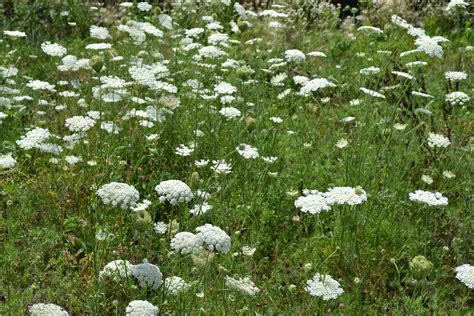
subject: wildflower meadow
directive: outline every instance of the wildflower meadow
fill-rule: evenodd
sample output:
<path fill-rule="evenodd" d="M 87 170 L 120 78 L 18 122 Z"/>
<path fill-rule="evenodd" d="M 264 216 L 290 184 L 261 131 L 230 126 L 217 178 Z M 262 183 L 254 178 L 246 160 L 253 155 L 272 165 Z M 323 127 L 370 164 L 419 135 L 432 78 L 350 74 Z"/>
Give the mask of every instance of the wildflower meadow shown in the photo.
<path fill-rule="evenodd" d="M 198 1 L 122 1 L 20 0 L 0 3 L 0 315 L 120 315 L 141 316 L 164 315 L 473 315 L 474 289 L 473 134 L 474 5 L 463 0 L 439 1 L 330 1 L 310 0 L 270 2 L 222 0 Z"/>

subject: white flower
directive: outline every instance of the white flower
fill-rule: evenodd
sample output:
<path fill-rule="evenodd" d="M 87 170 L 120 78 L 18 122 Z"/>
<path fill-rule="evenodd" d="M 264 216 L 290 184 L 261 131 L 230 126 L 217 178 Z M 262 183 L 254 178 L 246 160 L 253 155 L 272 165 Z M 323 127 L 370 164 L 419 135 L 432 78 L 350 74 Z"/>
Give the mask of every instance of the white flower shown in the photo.
<path fill-rule="evenodd" d="M 17 161 L 13 158 L 11 153 L 4 155 L 0 155 L 0 170 L 3 169 L 13 168 L 16 164 Z"/>
<path fill-rule="evenodd" d="M 432 185 L 433 181 L 432 177 L 431 177 L 428 175 L 422 175 L 421 180 L 426 183 L 430 185 L 431 183 Z"/>
<path fill-rule="evenodd" d="M 4 35 L 16 38 L 22 37 L 26 37 L 26 33 L 21 31 L 14 31 L 4 30 L 3 33 Z"/>
<path fill-rule="evenodd" d="M 213 160 L 212 163 L 213 165 L 209 168 L 219 174 L 227 174 L 231 173 L 232 169 L 232 167 L 230 163 L 226 163 L 225 160 Z"/>
<path fill-rule="evenodd" d="M 415 77 L 405 72 L 397 71 L 392 71 L 392 74 L 394 74 L 401 77 L 411 80 L 415 79 Z"/>
<path fill-rule="evenodd" d="M 139 300 L 135 300 L 130 302 L 126 308 L 126 316 L 155 316 L 157 315 L 159 311 L 158 307 L 155 306 L 147 301 Z"/>
<path fill-rule="evenodd" d="M 95 44 L 90 44 L 85 47 L 86 49 L 93 50 L 101 50 L 110 49 L 112 48 L 112 44 L 108 43 L 93 43 Z"/>
<path fill-rule="evenodd" d="M 306 58 L 305 54 L 299 50 L 295 49 L 290 49 L 292 50 L 286 50 L 284 54 L 286 59 L 291 62 L 299 63 L 303 62 Z"/>
<path fill-rule="evenodd" d="M 372 66 L 370 67 L 361 69 L 359 72 L 360 74 L 367 75 L 371 75 L 380 73 L 380 69 L 381 68 Z"/>
<path fill-rule="evenodd" d="M 340 139 L 339 139 L 337 143 L 336 142 L 335 146 L 341 149 L 346 147 L 348 145 L 348 141 L 346 139 L 342 138 Z"/>
<path fill-rule="evenodd" d="M 256 248 L 248 246 L 242 246 L 241 249 L 243 255 L 251 257 L 255 253 L 256 249 Z"/>
<path fill-rule="evenodd" d="M 200 204 L 196 204 L 190 211 L 191 214 L 194 215 L 200 215 L 204 214 L 213 208 L 208 202 L 204 202 Z"/>
<path fill-rule="evenodd" d="M 445 76 L 446 80 L 453 82 L 456 82 L 461 81 L 467 79 L 468 74 L 464 72 L 452 71 L 447 71 L 449 72 L 445 72 Z"/>
<path fill-rule="evenodd" d="M 31 80 L 25 85 L 28 87 L 29 87 L 34 90 L 46 90 L 52 92 L 56 92 L 54 86 L 47 82 L 39 80 Z"/>
<path fill-rule="evenodd" d="M 111 205 L 114 207 L 119 207 L 123 209 L 126 209 L 130 207 L 134 207 L 139 199 L 139 192 L 132 186 L 125 183 L 116 182 L 112 182 L 102 186 L 97 192 L 97 194 L 105 205 Z"/>
<path fill-rule="evenodd" d="M 238 89 L 234 86 L 226 82 L 221 82 L 214 87 L 214 91 L 219 94 L 232 94 L 236 92 L 237 90 Z"/>
<path fill-rule="evenodd" d="M 470 101 L 470 97 L 466 94 L 462 92 L 458 91 L 457 91 L 449 93 L 446 97 L 445 96 L 446 101 L 450 103 L 452 105 L 457 106 L 455 105 L 459 105 L 461 106 Z"/>
<path fill-rule="evenodd" d="M 74 116 L 65 120 L 65 125 L 71 132 L 76 133 L 82 133 L 86 132 L 94 126 L 96 122 L 92 118 L 83 116 Z"/>
<path fill-rule="evenodd" d="M 241 278 L 237 279 L 231 278 L 233 277 L 226 276 L 225 278 L 225 282 L 226 286 L 236 289 L 240 291 L 245 294 L 252 296 L 256 295 L 261 290 L 257 287 L 256 287 L 253 281 L 251 281 L 250 277 Z"/>
<path fill-rule="evenodd" d="M 176 205 L 180 203 L 185 203 L 190 202 L 193 198 L 193 194 L 191 190 L 188 185 L 183 182 L 179 180 L 168 180 L 160 182 L 155 188 L 155 190 L 159 195 L 159 200 L 163 203 L 168 202 L 172 205 Z"/>
<path fill-rule="evenodd" d="M 69 71 L 77 71 L 81 69 L 89 69 L 90 67 L 89 63 L 89 59 L 79 59 L 75 56 L 71 55 L 68 55 L 62 58 L 62 65 L 58 65 L 58 70 L 62 72 Z"/>
<path fill-rule="evenodd" d="M 449 179 L 456 177 L 456 176 L 453 172 L 449 171 L 443 171 L 442 175 L 446 178 Z"/>
<path fill-rule="evenodd" d="M 339 282 L 335 280 L 329 275 L 321 275 L 318 273 L 316 273 L 313 278 L 307 281 L 307 285 L 306 290 L 310 295 L 320 297 L 324 300 L 329 300 L 334 299 L 341 295 L 344 291 L 340 286 Z"/>
<path fill-rule="evenodd" d="M 176 276 L 172 276 L 165 279 L 164 283 L 164 287 L 166 292 L 172 295 L 177 295 L 181 293 L 186 292 L 191 286 L 185 282 L 182 278 Z"/>
<path fill-rule="evenodd" d="M 280 117 L 270 117 L 270 120 L 275 123 L 278 124 L 282 123 L 283 121 L 284 120 Z"/>
<path fill-rule="evenodd" d="M 130 276 L 131 276 L 131 269 L 133 265 L 128 261 L 126 260 L 116 260 L 109 262 L 102 270 L 99 274 L 99 277 L 111 277 L 115 279 L 120 278 L 124 278 Z"/>
<path fill-rule="evenodd" d="M 140 2 L 137 5 L 137 9 L 138 7 L 139 11 L 147 12 L 151 10 L 152 9 L 152 5 L 148 4 L 150 3 L 144 2 Z"/>
<path fill-rule="evenodd" d="M 90 27 L 90 37 L 103 40 L 106 39 L 111 38 L 111 37 L 107 28 L 103 27 L 100 27 L 93 25 L 91 26 Z"/>
<path fill-rule="evenodd" d="M 444 197 L 440 192 L 432 192 L 420 190 L 411 193 L 409 193 L 409 199 L 412 201 L 424 203 L 430 206 L 444 206 L 448 205 L 448 198 Z"/>
<path fill-rule="evenodd" d="M 49 131 L 48 129 L 40 128 L 41 127 L 37 127 L 29 131 L 23 136 L 22 136 L 20 140 L 16 141 L 17 145 L 21 148 L 26 150 L 36 148 L 41 148 L 41 147 L 52 135 Z"/>
<path fill-rule="evenodd" d="M 202 243 L 203 243 L 202 239 L 198 236 L 192 233 L 188 232 L 178 232 L 172 239 L 170 243 L 170 247 L 174 250 L 178 251 L 183 254 L 188 254 L 193 253 L 195 254 L 203 251 Z"/>
<path fill-rule="evenodd" d="M 422 37 L 418 37 L 415 41 L 415 45 L 419 46 L 418 47 L 417 50 L 426 53 L 428 56 L 433 57 L 442 58 L 443 56 L 443 48 L 439 45 L 437 40 L 434 38 L 427 36 L 420 36 Z"/>
<path fill-rule="evenodd" d="M 39 303 L 33 305 L 29 308 L 30 316 L 65 316 L 70 315 L 63 308 L 57 305 L 53 304 L 47 304 Z"/>
<path fill-rule="evenodd" d="M 259 157 L 258 149 L 247 144 L 240 144 L 240 145 L 236 147 L 236 151 L 243 157 L 246 159 L 255 159 Z"/>
<path fill-rule="evenodd" d="M 298 95 L 307 96 L 308 96 L 313 92 L 315 92 L 321 89 L 329 87 L 333 87 L 337 86 L 324 78 L 317 78 L 304 82 L 298 94 Z"/>
<path fill-rule="evenodd" d="M 318 57 L 327 57 L 327 55 L 325 53 L 317 51 L 313 51 L 311 52 L 310 52 L 306 54 L 307 56 Z"/>
<path fill-rule="evenodd" d="M 159 288 L 162 283 L 162 274 L 159 268 L 155 265 L 151 264 L 144 258 L 143 263 L 137 265 L 133 265 L 131 268 L 132 275 L 137 279 L 141 287 L 147 287 L 153 290 Z"/>
<path fill-rule="evenodd" d="M 366 31 L 370 33 L 381 34 L 383 33 L 383 30 L 379 29 L 381 28 L 370 26 L 362 26 L 357 29 L 359 31 Z"/>
<path fill-rule="evenodd" d="M 222 115 L 228 120 L 240 117 L 241 113 L 239 110 L 233 107 L 224 107 L 218 112 Z"/>
<path fill-rule="evenodd" d="M 210 160 L 202 159 L 201 160 L 197 160 L 194 162 L 196 167 L 200 168 L 208 165 L 209 161 Z"/>
<path fill-rule="evenodd" d="M 196 228 L 197 233 L 196 236 L 202 240 L 207 247 L 208 251 L 215 251 L 220 252 L 225 254 L 230 251 L 231 242 L 231 238 L 223 230 L 218 227 L 214 226 L 210 224 L 206 224 Z"/>
<path fill-rule="evenodd" d="M 430 133 L 429 132 L 428 142 L 428 146 L 432 148 L 434 147 L 438 147 L 445 148 L 451 144 L 450 140 L 446 137 L 440 134 Z"/>
<path fill-rule="evenodd" d="M 322 193 L 315 190 L 304 190 L 304 195 L 297 198 L 294 203 L 295 207 L 299 209 L 303 212 L 313 214 L 318 214 L 323 211 L 327 211 L 331 210 L 331 206 L 327 203 L 326 199 Z"/>
<path fill-rule="evenodd" d="M 80 157 L 75 156 L 71 155 L 67 156 L 63 159 L 71 165 L 77 164 L 77 163 L 82 161 L 82 158 Z"/>
<path fill-rule="evenodd" d="M 276 157 L 270 156 L 272 157 L 262 157 L 262 159 L 265 163 L 270 164 L 272 164 L 276 162 L 278 158 Z"/>
<path fill-rule="evenodd" d="M 201 47 L 198 52 L 199 56 L 200 56 L 208 58 L 217 58 L 227 56 L 228 54 L 222 50 L 217 47 L 213 46 L 203 46 L 205 47 Z"/>
<path fill-rule="evenodd" d="M 362 188 L 358 187 L 354 188 L 350 187 L 334 187 L 322 194 L 325 198 L 327 203 L 330 205 L 336 204 L 341 205 L 345 204 L 352 205 L 357 205 L 362 203 L 367 200 L 367 194 Z"/>
<path fill-rule="evenodd" d="M 385 96 L 376 91 L 365 88 L 364 89 L 363 87 L 359 89 L 366 94 L 368 94 L 368 95 L 380 98 L 385 99 Z"/>
<path fill-rule="evenodd" d="M 60 45 L 55 43 L 45 42 L 41 44 L 41 49 L 42 47 L 43 52 L 50 56 L 58 57 L 62 57 L 63 56 L 67 53 L 67 49 Z"/>
<path fill-rule="evenodd" d="M 142 203 L 137 203 L 136 206 L 131 208 L 133 210 L 131 211 L 137 212 L 145 210 L 151 205 L 151 201 L 144 199 Z"/>
<path fill-rule="evenodd" d="M 177 155 L 185 157 L 186 156 L 190 156 L 194 151 L 194 145 L 190 146 L 189 147 L 183 144 L 181 144 L 176 148 L 175 152 Z"/>
<path fill-rule="evenodd" d="M 456 274 L 456 278 L 465 284 L 468 288 L 473 289 L 474 289 L 474 266 L 473 266 L 469 264 L 464 264 L 455 268 Z"/>
<path fill-rule="evenodd" d="M 155 222 L 153 229 L 155 233 L 160 234 L 165 234 L 168 230 L 168 225 L 163 222 L 157 222 L 156 224 Z"/>
<path fill-rule="evenodd" d="M 466 9 L 469 4 L 463 0 L 451 0 L 448 4 L 446 8 L 446 11 L 450 13 L 456 10 L 457 9 Z"/>

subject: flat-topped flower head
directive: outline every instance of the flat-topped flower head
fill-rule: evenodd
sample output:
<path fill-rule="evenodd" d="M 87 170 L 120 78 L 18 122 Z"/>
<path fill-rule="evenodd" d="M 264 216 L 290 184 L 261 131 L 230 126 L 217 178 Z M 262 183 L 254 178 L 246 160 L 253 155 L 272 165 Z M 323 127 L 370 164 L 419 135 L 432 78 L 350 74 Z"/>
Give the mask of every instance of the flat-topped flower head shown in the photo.
<path fill-rule="evenodd" d="M 304 195 L 297 198 L 294 203 L 295 207 L 299 209 L 303 212 L 313 214 L 318 214 L 323 211 L 327 211 L 331 210 L 331 206 L 327 203 L 326 199 L 322 193 L 315 190 L 305 190 Z"/>
<path fill-rule="evenodd" d="M 367 200 L 367 194 L 362 188 L 358 187 L 354 188 L 350 187 L 333 187 L 323 194 L 326 199 L 327 203 L 330 205 L 336 204 L 341 205 L 345 204 L 352 205 L 357 205 L 362 203 Z"/>
<path fill-rule="evenodd" d="M 54 304 L 49 304 L 40 303 L 32 305 L 29 309 L 30 315 L 31 316 L 69 316 L 68 312 L 63 309 L 63 308 L 59 306 Z"/>
<path fill-rule="evenodd" d="M 128 261 L 126 260 L 116 260 L 109 262 L 102 270 L 99 274 L 99 277 L 110 277 L 114 279 L 124 278 L 132 275 L 131 269 L 133 265 Z"/>
<path fill-rule="evenodd" d="M 159 288 L 162 283 L 163 276 L 158 266 L 148 263 L 147 259 L 143 259 L 143 263 L 131 266 L 131 272 L 133 276 L 137 279 L 140 286 L 149 288 L 153 290 Z"/>
<path fill-rule="evenodd" d="M 454 91 L 446 95 L 445 100 L 449 103 L 454 106 L 461 106 L 470 101 L 470 97 L 466 94 L 463 92 L 458 91 Z"/>
<path fill-rule="evenodd" d="M 474 289 L 474 266 L 473 266 L 469 264 L 464 264 L 455 268 L 456 276 L 456 278 L 466 285 L 469 289 Z"/>
<path fill-rule="evenodd" d="M 167 202 L 173 205 L 177 205 L 181 203 L 186 203 L 190 202 L 193 198 L 193 194 L 191 190 L 187 184 L 179 180 L 167 180 L 161 182 L 155 187 L 155 191 L 159 194 L 159 200 L 163 203 Z"/>
<path fill-rule="evenodd" d="M 432 192 L 420 190 L 416 190 L 415 192 L 409 193 L 409 200 L 417 202 L 424 203 L 430 206 L 444 206 L 448 205 L 448 198 L 444 197 L 441 192 Z"/>
<path fill-rule="evenodd" d="M 194 254 L 202 252 L 204 250 L 202 246 L 203 242 L 201 238 L 193 233 L 187 232 L 179 232 L 171 239 L 170 247 L 174 250 L 178 251 L 183 254 L 190 254 L 194 253 Z"/>
<path fill-rule="evenodd" d="M 62 57 L 67 54 L 67 49 L 64 47 L 56 43 L 45 42 L 41 44 L 41 47 L 44 53 L 50 56 L 58 57 Z"/>
<path fill-rule="evenodd" d="M 329 300 L 334 299 L 338 297 L 343 294 L 343 290 L 340 285 L 339 282 L 334 279 L 329 275 L 323 275 L 316 273 L 313 278 L 307 281 L 307 285 L 306 290 L 310 295 L 320 297 L 324 300 Z"/>
<path fill-rule="evenodd" d="M 139 300 L 135 300 L 130 302 L 126 308 L 126 316 L 154 316 L 158 315 L 159 309 L 155 306 L 147 301 Z"/>
<path fill-rule="evenodd" d="M 250 296 L 254 296 L 261 291 L 259 288 L 255 286 L 254 282 L 249 278 L 251 277 L 246 277 L 237 279 L 227 276 L 225 278 L 225 282 L 226 286 L 230 287 Z"/>
<path fill-rule="evenodd" d="M 97 192 L 97 194 L 105 205 L 110 205 L 114 207 L 119 207 L 123 209 L 127 209 L 135 206 L 137 201 L 139 200 L 139 192 L 132 186 L 125 183 L 116 182 L 112 182 L 102 186 Z"/>
<path fill-rule="evenodd" d="M 215 251 L 220 252 L 225 254 L 230 251 L 231 242 L 231 238 L 227 234 L 227 233 L 218 227 L 210 224 L 206 224 L 196 228 L 196 234 L 203 242 L 207 247 L 208 251 Z"/>
<path fill-rule="evenodd" d="M 450 140 L 446 137 L 440 134 L 430 133 L 429 132 L 428 142 L 428 146 L 432 148 L 435 147 L 445 148 L 451 144 Z"/>
<path fill-rule="evenodd" d="M 173 295 L 177 295 L 181 293 L 186 292 L 191 286 L 187 283 L 181 278 L 176 276 L 172 276 L 165 279 L 164 283 L 165 291 L 169 294 Z"/>

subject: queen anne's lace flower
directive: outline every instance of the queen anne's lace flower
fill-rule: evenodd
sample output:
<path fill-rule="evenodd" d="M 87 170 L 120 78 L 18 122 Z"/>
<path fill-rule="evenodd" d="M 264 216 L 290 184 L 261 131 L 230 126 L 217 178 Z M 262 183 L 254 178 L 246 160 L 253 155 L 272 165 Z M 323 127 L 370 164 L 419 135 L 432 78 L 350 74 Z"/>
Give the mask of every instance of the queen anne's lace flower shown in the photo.
<path fill-rule="evenodd" d="M 60 57 L 64 56 L 67 52 L 67 49 L 60 45 L 55 43 L 46 42 L 41 44 L 41 49 L 42 47 L 43 52 L 50 56 Z"/>
<path fill-rule="evenodd" d="M 158 266 L 151 264 L 144 258 L 143 263 L 131 266 L 131 270 L 132 274 L 138 281 L 141 287 L 147 287 L 151 289 L 155 289 L 159 288 L 162 283 L 162 274 Z"/>
<path fill-rule="evenodd" d="M 430 133 L 429 132 L 428 142 L 428 146 L 432 148 L 434 147 L 438 147 L 445 148 L 451 144 L 450 140 L 446 137 L 440 134 Z"/>
<path fill-rule="evenodd" d="M 115 279 L 130 276 L 132 275 L 132 270 L 131 270 L 133 266 L 129 261 L 125 260 L 116 260 L 109 262 L 102 270 L 99 274 L 99 277 L 111 277 Z"/>
<path fill-rule="evenodd" d="M 147 301 L 139 300 L 135 300 L 130 302 L 126 308 L 126 316 L 155 316 L 157 315 L 159 311 L 158 307 L 155 306 Z"/>
<path fill-rule="evenodd" d="M 342 205 L 342 204 L 355 205 L 361 204 L 367 200 L 367 194 L 362 188 L 358 187 L 354 188 L 350 187 L 333 187 L 323 194 L 328 204 L 331 205 L 335 204 Z"/>
<path fill-rule="evenodd" d="M 172 239 L 170 245 L 171 248 L 182 253 L 183 254 L 198 253 L 203 251 L 202 243 L 203 243 L 202 239 L 198 236 L 192 233 L 188 232 L 178 232 Z"/>
<path fill-rule="evenodd" d="M 469 264 L 464 264 L 455 268 L 456 274 L 456 278 L 460 280 L 463 283 L 470 289 L 474 289 L 474 266 L 473 266 Z"/>
<path fill-rule="evenodd" d="M 305 54 L 299 50 L 295 49 L 290 49 L 292 50 L 286 50 L 284 54 L 285 54 L 285 58 L 289 61 L 297 63 L 299 63 L 303 62 L 306 58 Z"/>
<path fill-rule="evenodd" d="M 48 140 L 52 135 L 49 131 L 48 129 L 40 128 L 41 127 L 37 127 L 29 131 L 16 142 L 19 147 L 26 150 L 36 148 L 38 148 Z"/>
<path fill-rule="evenodd" d="M 240 117 L 241 113 L 239 110 L 233 107 L 224 107 L 218 112 L 222 115 L 228 120 Z"/>
<path fill-rule="evenodd" d="M 458 91 L 457 91 L 447 94 L 445 98 L 447 102 L 448 102 L 452 105 L 456 106 L 457 105 L 461 106 L 470 101 L 470 97 L 466 94 L 462 92 Z"/>
<path fill-rule="evenodd" d="M 134 207 L 139 199 L 139 192 L 132 186 L 125 183 L 112 182 L 104 185 L 97 191 L 97 195 L 102 199 L 102 202 L 106 205 L 111 205 L 114 207 L 119 207 L 123 209 L 126 209 L 130 207 Z"/>
<path fill-rule="evenodd" d="M 196 228 L 197 234 L 196 234 L 204 243 L 207 247 L 209 251 L 215 251 L 220 252 L 225 254 L 230 251 L 231 242 L 231 238 L 227 234 L 227 233 L 218 227 L 214 226 L 210 224 L 206 224 Z"/>
<path fill-rule="evenodd" d="M 181 293 L 186 292 L 191 286 L 185 282 L 182 278 L 176 276 L 172 276 L 165 279 L 164 283 L 165 291 L 170 294 L 173 295 L 177 295 Z"/>
<path fill-rule="evenodd" d="M 0 170 L 3 169 L 13 168 L 16 164 L 16 160 L 13 158 L 11 153 L 4 155 L 0 155 Z"/>
<path fill-rule="evenodd" d="M 255 286 L 254 282 L 249 278 L 251 277 L 246 277 L 237 279 L 231 278 L 233 277 L 226 276 L 225 278 L 225 282 L 226 286 L 230 287 L 239 291 L 245 294 L 252 296 L 256 295 L 260 290 L 259 288 Z"/>
<path fill-rule="evenodd" d="M 94 126 L 96 122 L 92 118 L 85 116 L 74 116 L 65 120 L 65 125 L 71 132 L 76 133 L 82 133 L 86 132 Z"/>
<path fill-rule="evenodd" d="M 90 36 L 93 38 L 104 40 L 105 39 L 111 38 L 111 37 L 107 28 L 103 27 L 100 27 L 93 25 L 90 28 Z"/>
<path fill-rule="evenodd" d="M 311 95 L 312 92 L 315 92 L 321 89 L 329 87 L 335 87 L 336 85 L 324 78 L 317 78 L 305 82 L 303 83 L 301 88 L 298 94 L 303 96 L 307 96 Z"/>
<path fill-rule="evenodd" d="M 363 87 L 359 89 L 366 94 L 370 95 L 371 96 L 380 98 L 385 99 L 386 97 L 382 94 L 376 91 L 365 88 L 364 89 Z"/>
<path fill-rule="evenodd" d="M 183 182 L 179 180 L 168 180 L 160 182 L 155 188 L 155 190 L 159 195 L 159 200 L 163 203 L 168 202 L 173 205 L 176 205 L 180 203 L 185 203 L 190 202 L 193 198 L 193 194 L 191 190 L 188 185 Z"/>
<path fill-rule="evenodd" d="M 305 213 L 307 212 L 311 214 L 317 214 L 323 211 L 328 211 L 332 209 L 328 204 L 325 197 L 324 197 L 323 193 L 319 192 L 315 190 L 306 190 L 305 195 L 298 197 L 294 203 L 295 207 L 300 209 L 301 211 Z"/>
<path fill-rule="evenodd" d="M 341 295 L 344 291 L 340 286 L 339 282 L 335 280 L 329 275 L 321 275 L 317 272 L 312 279 L 307 281 L 307 285 L 306 290 L 310 295 L 320 297 L 324 300 L 334 299 Z"/>
<path fill-rule="evenodd" d="M 49 304 L 40 303 L 32 305 L 29 309 L 30 315 L 33 316 L 65 316 L 70 315 L 63 308 L 59 306 L 54 304 Z"/>
<path fill-rule="evenodd" d="M 467 73 L 463 72 L 455 71 L 447 71 L 449 72 L 445 72 L 445 77 L 448 81 L 455 82 L 461 81 L 467 79 Z"/>
<path fill-rule="evenodd" d="M 424 203 L 430 206 L 443 206 L 448 205 L 448 198 L 444 197 L 440 192 L 432 192 L 420 190 L 411 193 L 409 193 L 409 199 L 412 201 Z"/>
<path fill-rule="evenodd" d="M 258 149 L 247 144 L 240 144 L 240 145 L 236 147 L 236 149 L 239 154 L 246 159 L 255 159 L 259 157 Z"/>

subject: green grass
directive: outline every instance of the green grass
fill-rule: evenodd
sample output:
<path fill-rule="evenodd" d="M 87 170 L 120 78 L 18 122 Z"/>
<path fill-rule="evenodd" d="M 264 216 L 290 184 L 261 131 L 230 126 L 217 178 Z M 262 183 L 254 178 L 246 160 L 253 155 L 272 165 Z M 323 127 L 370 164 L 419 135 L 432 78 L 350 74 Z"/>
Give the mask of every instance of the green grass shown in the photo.
<path fill-rule="evenodd" d="M 243 42 L 259 36 L 263 42 L 253 45 L 233 45 L 226 50 L 230 57 L 252 67 L 254 83 L 247 86 L 235 70 L 208 69 L 192 64 L 192 55 L 172 52 L 179 42 L 170 35 L 184 33 L 181 27 L 165 32 L 162 42 L 148 35 L 146 47 L 133 45 L 130 39 L 112 28 L 114 54 L 124 56 L 123 62 L 112 62 L 109 51 L 102 55 L 106 69 L 97 74 L 92 70 L 64 73 L 55 70 L 60 58 L 44 55 L 39 45 L 5 37 L 1 47 L 1 67 L 15 64 L 19 71 L 14 86 L 34 100 L 13 103 L 25 105 L 24 110 L 0 108 L 8 116 L 0 125 L 0 154 L 13 153 L 18 166 L 0 171 L 0 298 L 0 314 L 18 315 L 27 313 L 28 306 L 38 302 L 59 304 L 72 314 L 123 314 L 130 300 L 147 300 L 160 308 L 162 314 L 284 314 L 288 315 L 323 314 L 369 315 L 376 314 L 471 314 L 473 303 L 471 290 L 455 278 L 454 267 L 472 262 L 472 103 L 456 107 L 446 123 L 442 113 L 446 91 L 445 71 L 465 71 L 469 76 L 458 88 L 472 97 L 473 52 L 464 49 L 472 33 L 440 34 L 450 39 L 444 46 L 445 55 L 441 60 L 418 54 L 400 58 L 399 53 L 414 49 L 413 39 L 404 30 L 388 24 L 383 35 L 368 35 L 355 31 L 358 40 L 352 40 L 341 29 L 309 30 L 289 19 L 282 30 L 270 32 L 262 21 L 252 20 L 252 29 L 229 37 Z M 138 225 L 132 211 L 105 206 L 96 195 L 97 188 L 112 181 L 129 183 L 153 203 L 148 209 L 154 222 L 178 220 L 180 231 L 191 231 L 207 222 L 222 228 L 233 239 L 230 253 L 217 255 L 204 267 L 195 266 L 190 256 L 170 251 L 170 236 L 153 233 L 152 224 Z M 153 51 L 164 54 L 173 84 L 177 86 L 181 105 L 152 128 L 141 127 L 138 119 L 121 119 L 132 108 L 144 110 L 147 105 L 159 105 L 161 94 L 134 83 L 127 90 L 134 96 L 154 100 L 143 106 L 126 99 L 117 103 L 104 103 L 91 95 L 99 76 L 117 76 L 131 82 L 127 63 L 142 51 L 143 64 L 154 64 Z M 58 165 L 48 162 L 53 155 L 20 149 L 15 143 L 28 127 L 41 126 L 62 137 L 71 134 L 63 124 L 67 118 L 94 110 L 103 112 L 102 121 L 114 121 L 123 129 L 117 136 L 100 129 L 100 120 L 73 149 L 64 149 Z M 131 279 L 121 282 L 97 277 L 109 261 L 122 259 L 138 265 L 144 258 L 159 267 L 165 278 L 176 274 L 192 285 L 189 291 L 176 297 L 164 294 L 163 287 L 154 291 L 141 288 Z M 368 201 L 358 206 L 333 206 L 333 210 L 316 215 L 300 212 L 293 204 L 303 188 L 324 191 L 335 186 L 360 186 L 368 193 Z M 160 203 L 154 188 L 161 180 L 180 179 L 193 188 L 211 193 L 212 210 L 195 218 L 188 213 L 194 203 L 174 207 Z M 181 85 L 189 79 L 199 79 L 207 89 L 212 89 L 218 76 L 237 87 L 236 100 L 231 105 L 242 111 L 241 119 L 227 121 L 213 109 L 222 107 L 219 100 L 205 100 L 187 93 Z M 288 74 L 284 87 L 274 87 L 268 82 L 273 75 L 265 72 L 269 58 L 283 58 L 285 49 L 316 50 L 327 53 L 328 58 L 308 57 L 304 63 L 280 68 Z M 345 294 L 329 302 L 309 295 L 305 290 L 306 282 L 317 272 L 333 276 L 341 284 Z M 79 80 L 80 88 L 57 86 L 58 91 L 73 90 L 86 100 L 89 108 L 80 108 L 76 99 L 28 89 L 25 76 L 54 83 L 61 80 Z M 306 98 L 294 94 L 300 89 L 290 79 L 295 75 L 327 78 L 338 85 Z M 408 200 L 408 194 L 418 189 L 443 192 L 450 204 L 442 208 L 424 206 Z M 256 296 L 247 296 L 225 286 L 225 275 L 249 276 L 261 290 Z M 95 55 L 83 47 L 100 40 L 66 37 L 56 41 L 68 48 L 68 54 L 89 58 Z M 225 159 L 232 164 L 232 174 L 216 175 L 208 168 L 196 168 L 194 159 Z M 273 165 L 239 156 L 235 149 L 241 142 L 257 147 L 261 155 L 279 157 Z M 419 254 L 434 263 L 428 277 L 415 281 L 408 263 Z M 408 71 L 403 65 L 416 59 L 430 63 L 415 74 L 413 83 L 390 74 L 392 70 Z M 447 123 L 452 132 L 450 147 L 433 150 L 426 145 L 429 131 L 447 135 Z M 360 86 L 375 90 L 400 83 L 400 87 L 385 92 L 385 101 L 362 94 Z M 195 140 L 197 149 L 187 158 L 174 154 L 176 146 Z M 187 28 L 205 25 L 196 14 L 174 18 Z M 232 255 L 246 244 L 258 249 L 252 257 Z M 371 66 L 381 67 L 380 75 L 362 76 L 358 70 Z M 409 92 L 424 89 L 436 98 L 430 100 L 412 97 Z M 62 159 L 68 154 L 81 157 L 84 161 L 72 166 Z M 38 105 L 39 99 L 66 105 L 66 110 L 56 111 L 53 105 Z M 228 27 L 229 13 L 216 11 L 215 17 Z M 431 117 L 405 109 L 428 108 L 434 113 Z M 99 242 L 95 236 L 100 229 L 114 235 Z M 293 93 L 280 101 L 276 96 L 288 87 Z M 441 175 L 444 170 L 451 170 L 457 177 L 449 180 Z M 430 175 L 434 181 L 431 186 L 421 181 L 421 175 Z M 343 137 L 349 145 L 341 149 L 334 146 Z M 145 136 L 156 132 L 160 139 L 150 142 Z M 272 115 L 283 118 L 281 125 L 271 122 Z M 348 116 L 356 117 L 350 124 L 339 121 Z M 392 127 L 397 123 L 407 124 L 403 131 Z M 195 128 L 204 132 L 204 137 L 195 137 Z M 379 54 L 377 50 L 391 50 L 391 55 Z M 360 105 L 348 104 L 358 97 Z M 85 163 L 91 160 L 98 162 L 94 167 Z M 197 41 L 205 45 L 206 36 Z M 433 36 L 436 28 L 426 30 Z"/>

